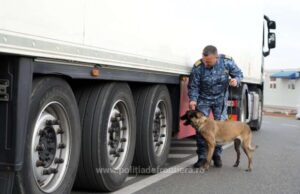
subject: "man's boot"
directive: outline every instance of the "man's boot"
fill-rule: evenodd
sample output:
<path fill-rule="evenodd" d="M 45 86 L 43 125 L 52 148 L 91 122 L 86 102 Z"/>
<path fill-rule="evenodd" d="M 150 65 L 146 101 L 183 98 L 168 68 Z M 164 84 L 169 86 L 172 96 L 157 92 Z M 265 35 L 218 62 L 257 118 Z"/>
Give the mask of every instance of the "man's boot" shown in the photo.
<path fill-rule="evenodd" d="M 200 168 L 201 167 L 206 163 L 206 159 L 204 158 L 199 158 L 197 162 L 192 166 L 195 168 Z"/>
<path fill-rule="evenodd" d="M 213 157 L 214 165 L 215 167 L 220 168 L 222 167 L 222 161 L 220 155 L 214 155 Z"/>

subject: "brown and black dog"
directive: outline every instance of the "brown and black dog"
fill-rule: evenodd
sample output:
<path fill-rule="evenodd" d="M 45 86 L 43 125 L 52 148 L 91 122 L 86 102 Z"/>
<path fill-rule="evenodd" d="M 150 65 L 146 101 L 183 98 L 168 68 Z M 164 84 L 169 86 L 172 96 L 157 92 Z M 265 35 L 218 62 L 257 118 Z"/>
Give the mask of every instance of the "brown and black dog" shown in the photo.
<path fill-rule="evenodd" d="M 188 110 L 182 117 L 181 115 L 181 120 L 185 120 L 184 125 L 190 125 L 200 132 L 200 133 L 206 141 L 208 147 L 207 160 L 204 165 L 204 169 L 208 170 L 209 168 L 216 143 L 221 144 L 234 141 L 235 150 L 237 154 L 237 158 L 234 167 L 238 167 L 240 160 L 240 144 L 248 158 L 248 167 L 247 171 L 251 171 L 253 168 L 252 156 L 253 152 L 258 146 L 252 147 L 251 145 L 252 137 L 252 133 L 250 127 L 246 124 L 242 122 L 232 121 L 216 121 L 207 117 L 201 112 L 193 110 Z"/>

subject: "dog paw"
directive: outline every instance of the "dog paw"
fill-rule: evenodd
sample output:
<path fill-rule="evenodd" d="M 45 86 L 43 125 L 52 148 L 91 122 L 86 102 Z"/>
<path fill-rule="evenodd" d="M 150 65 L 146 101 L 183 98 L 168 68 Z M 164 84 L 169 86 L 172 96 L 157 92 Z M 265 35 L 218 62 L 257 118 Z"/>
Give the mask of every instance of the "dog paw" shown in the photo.
<path fill-rule="evenodd" d="M 210 164 L 205 164 L 203 168 L 204 168 L 207 172 L 210 166 Z"/>

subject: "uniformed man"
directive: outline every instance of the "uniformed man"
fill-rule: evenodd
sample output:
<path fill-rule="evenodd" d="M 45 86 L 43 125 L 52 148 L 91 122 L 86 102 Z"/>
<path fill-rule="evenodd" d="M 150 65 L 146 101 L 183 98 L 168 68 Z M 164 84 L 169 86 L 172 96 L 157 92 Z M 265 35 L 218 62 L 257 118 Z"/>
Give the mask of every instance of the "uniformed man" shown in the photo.
<path fill-rule="evenodd" d="M 195 63 L 190 76 L 188 87 L 188 93 L 190 100 L 190 109 L 194 110 L 196 109 L 202 112 L 208 117 L 211 110 L 215 120 L 225 120 L 227 117 L 227 108 L 226 103 L 228 96 L 228 86 L 236 87 L 241 84 L 241 82 L 243 75 L 241 71 L 237 66 L 232 58 L 221 54 L 219 55 L 215 46 L 209 45 L 204 48 L 202 58 Z M 205 141 L 198 131 L 196 134 L 197 147 L 198 161 L 194 165 L 195 169 L 201 167 L 205 162 L 207 154 L 207 146 Z M 217 167 L 222 167 L 222 162 L 220 156 L 222 152 L 222 146 L 217 144 L 213 156 L 214 165 Z M 230 80 L 229 75 L 231 78 Z"/>

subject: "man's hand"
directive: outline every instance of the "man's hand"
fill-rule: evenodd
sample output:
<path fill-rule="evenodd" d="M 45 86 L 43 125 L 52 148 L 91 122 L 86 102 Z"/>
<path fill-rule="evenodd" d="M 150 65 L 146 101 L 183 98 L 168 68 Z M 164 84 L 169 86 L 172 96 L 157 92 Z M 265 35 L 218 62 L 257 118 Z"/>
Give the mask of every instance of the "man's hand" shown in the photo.
<path fill-rule="evenodd" d="M 190 101 L 189 106 L 190 110 L 195 110 L 196 108 L 197 102 L 193 101 Z"/>
<path fill-rule="evenodd" d="M 235 79 L 230 79 L 229 84 L 230 86 L 235 87 L 237 86 L 237 80 Z"/>

